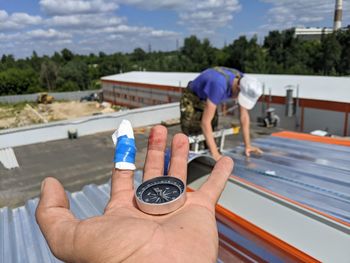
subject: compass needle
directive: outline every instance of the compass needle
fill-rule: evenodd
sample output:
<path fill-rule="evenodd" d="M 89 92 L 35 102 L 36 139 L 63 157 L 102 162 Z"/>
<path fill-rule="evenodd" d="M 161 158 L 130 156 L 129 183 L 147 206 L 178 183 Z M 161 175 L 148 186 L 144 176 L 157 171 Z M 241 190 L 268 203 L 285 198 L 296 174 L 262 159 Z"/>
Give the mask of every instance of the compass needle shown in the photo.
<path fill-rule="evenodd" d="M 136 196 L 136 200 L 140 210 L 150 214 L 166 214 L 176 210 L 183 205 L 186 199 L 186 195 L 185 186 L 183 182 L 179 179 L 175 177 L 171 176 L 162 176 L 160 177 L 156 177 L 146 181 L 139 186 L 135 192 Z"/>

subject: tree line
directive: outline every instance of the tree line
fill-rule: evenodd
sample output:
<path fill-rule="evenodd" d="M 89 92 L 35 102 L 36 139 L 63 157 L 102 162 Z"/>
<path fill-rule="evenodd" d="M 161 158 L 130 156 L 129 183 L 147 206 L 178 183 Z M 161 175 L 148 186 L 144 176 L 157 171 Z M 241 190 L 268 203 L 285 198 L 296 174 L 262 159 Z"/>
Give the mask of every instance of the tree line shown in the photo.
<path fill-rule="evenodd" d="M 345 30 L 322 36 L 320 40 L 303 40 L 295 36 L 294 29 L 279 31 L 271 31 L 264 39 L 263 43 L 259 43 L 256 36 L 249 39 L 245 36 L 240 37 L 221 49 L 213 47 L 208 39 L 201 40 L 195 36 L 191 36 L 185 39 L 182 47 L 177 50 L 167 52 L 161 51 L 147 52 L 140 48 L 136 48 L 133 52 L 108 54 L 101 52 L 97 54 L 82 55 L 76 54 L 66 48 L 49 56 L 39 56 L 34 50 L 31 56 L 23 59 L 15 59 L 13 55 L 2 55 L 0 62 L 0 95 L 25 94 L 46 91 L 68 91 L 94 89 L 100 88 L 99 77 L 131 71 L 161 71 L 184 72 L 199 72 L 209 67 L 218 65 L 235 68 L 248 73 L 284 74 L 323 75 L 341 76 L 350 75 L 350 28 Z"/>

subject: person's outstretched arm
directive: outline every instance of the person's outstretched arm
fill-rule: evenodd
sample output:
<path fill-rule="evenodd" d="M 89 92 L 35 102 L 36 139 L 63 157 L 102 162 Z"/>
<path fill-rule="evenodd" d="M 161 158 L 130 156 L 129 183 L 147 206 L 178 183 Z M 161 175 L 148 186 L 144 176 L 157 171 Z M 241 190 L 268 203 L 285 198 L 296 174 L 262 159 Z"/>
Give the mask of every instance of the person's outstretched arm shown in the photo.
<path fill-rule="evenodd" d="M 263 152 L 258 148 L 251 145 L 250 136 L 250 118 L 249 113 L 247 109 L 241 106 L 240 107 L 240 121 L 242 128 L 243 139 L 245 146 L 245 155 L 249 157 L 251 152 L 254 152 L 260 154 Z"/>
<path fill-rule="evenodd" d="M 217 162 L 222 156 L 218 151 L 216 143 L 214 139 L 212 126 L 211 123 L 215 115 L 216 110 L 217 106 L 212 102 L 208 99 L 207 99 L 201 122 L 201 126 L 203 134 L 206 140 L 207 145 L 213 157 Z"/>
<path fill-rule="evenodd" d="M 134 180 L 132 171 L 115 169 L 112 176 L 111 191 L 111 197 L 103 215 L 83 220 L 77 219 L 69 209 L 69 201 L 61 184 L 55 178 L 47 178 L 43 181 L 40 201 L 37 208 L 36 217 L 41 230 L 45 237 L 51 250 L 56 257 L 66 262 L 209 262 L 216 262 L 218 250 L 218 235 L 215 217 L 215 205 L 233 168 L 233 161 L 227 157 L 223 157 L 216 164 L 209 178 L 198 191 L 187 193 L 186 203 L 180 208 L 170 214 L 154 216 L 143 213 L 135 204 L 134 195 Z M 167 129 L 162 126 L 156 126 L 151 131 L 144 171 L 144 180 L 163 175 L 164 153 L 166 145 Z M 187 171 L 187 159 L 189 147 L 188 138 L 182 134 L 178 134 L 173 137 L 171 161 L 168 175 L 175 176 L 186 183 Z"/>

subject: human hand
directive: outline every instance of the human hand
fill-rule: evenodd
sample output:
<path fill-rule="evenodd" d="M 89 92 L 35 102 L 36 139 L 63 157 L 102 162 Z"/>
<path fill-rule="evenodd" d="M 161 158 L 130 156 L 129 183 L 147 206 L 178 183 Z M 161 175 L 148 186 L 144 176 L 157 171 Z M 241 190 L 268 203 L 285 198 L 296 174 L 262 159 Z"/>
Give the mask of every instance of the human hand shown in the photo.
<path fill-rule="evenodd" d="M 250 153 L 262 154 L 263 152 L 260 148 L 252 146 L 246 146 L 245 151 L 245 155 L 248 157 L 250 157 Z"/>
<path fill-rule="evenodd" d="M 223 157 L 215 166 L 211 175 L 198 191 L 186 193 L 187 197 L 185 204 L 177 210 L 166 215 L 154 216 L 146 214 L 139 210 L 135 204 L 133 184 L 133 172 L 129 170 L 114 170 L 112 175 L 111 192 L 111 197 L 103 215 L 83 220 L 79 220 L 70 212 L 68 199 L 61 184 L 55 178 L 47 178 L 43 181 L 40 201 L 36 213 L 37 221 L 54 255 L 65 262 L 207 262 L 216 262 L 218 250 L 218 235 L 215 217 L 215 205 L 233 168 L 233 161 L 227 157 Z M 156 126 L 151 131 L 144 171 L 144 181 L 163 174 L 164 154 L 166 145 L 167 129 L 162 126 Z M 173 137 L 171 159 L 169 173 L 186 182 L 187 172 L 188 138 L 182 134 L 178 134 Z"/>
<path fill-rule="evenodd" d="M 221 157 L 223 157 L 218 151 L 217 153 L 213 153 L 212 156 L 213 157 L 215 161 L 217 161 L 221 159 Z"/>

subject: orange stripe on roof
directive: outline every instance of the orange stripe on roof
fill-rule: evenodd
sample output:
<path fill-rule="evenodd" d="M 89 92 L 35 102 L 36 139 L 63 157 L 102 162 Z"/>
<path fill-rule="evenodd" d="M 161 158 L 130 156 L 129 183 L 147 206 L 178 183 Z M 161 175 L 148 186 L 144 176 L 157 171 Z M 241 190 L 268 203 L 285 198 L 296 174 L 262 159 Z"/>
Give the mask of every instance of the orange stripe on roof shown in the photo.
<path fill-rule="evenodd" d="M 302 262 L 315 263 L 320 261 L 300 250 L 282 240 L 248 221 L 227 209 L 217 203 L 215 210 L 216 210 L 216 218 L 225 224 L 232 228 L 234 226 L 230 224 L 235 224 L 249 232 L 254 236 L 255 236 L 266 242 L 271 246 L 277 249 L 277 251 L 281 252 L 280 256 L 289 258 L 291 257 L 294 262 Z M 187 192 L 193 192 L 195 191 L 187 186 Z"/>
<path fill-rule="evenodd" d="M 260 257 L 254 254 L 249 250 L 241 246 L 229 238 L 224 235 L 219 233 L 219 255 L 226 256 L 225 258 L 218 257 L 225 262 L 239 262 L 240 259 L 242 262 L 246 262 L 248 257 L 260 263 L 267 263 L 267 261 Z M 235 251 L 236 248 L 239 252 Z"/>
<path fill-rule="evenodd" d="M 216 212 L 220 215 L 239 225 L 245 229 L 256 235 L 264 240 L 268 243 L 276 247 L 290 256 L 294 258 L 294 262 L 321 262 L 316 259 L 300 250 L 294 247 L 282 240 L 274 236 L 262 229 L 253 224 L 223 207 L 219 205 L 216 205 Z"/>
<path fill-rule="evenodd" d="M 327 144 L 346 146 L 350 147 L 350 140 L 335 138 L 318 136 L 309 134 L 295 132 L 287 131 L 281 131 L 283 132 L 272 133 L 272 136 L 285 138 L 292 139 L 308 141 L 317 142 Z"/>
<path fill-rule="evenodd" d="M 339 223 L 344 225 L 348 227 L 350 227 L 350 223 L 344 221 L 340 219 L 335 217 L 316 209 L 304 204 L 298 202 L 292 199 L 286 197 L 277 193 L 260 186 L 244 179 L 234 175 L 231 175 L 230 178 L 232 178 L 237 181 L 239 181 L 247 185 L 251 186 L 260 190 L 261 191 L 269 194 L 294 204 L 308 210 L 321 215 Z"/>

